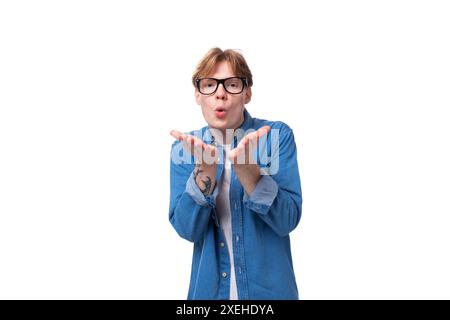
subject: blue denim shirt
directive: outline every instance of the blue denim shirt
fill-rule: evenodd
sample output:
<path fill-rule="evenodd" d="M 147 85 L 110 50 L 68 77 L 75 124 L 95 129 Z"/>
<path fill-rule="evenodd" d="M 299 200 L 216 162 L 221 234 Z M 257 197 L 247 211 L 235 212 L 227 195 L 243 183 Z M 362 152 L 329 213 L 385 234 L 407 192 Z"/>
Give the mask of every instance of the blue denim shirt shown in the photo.
<path fill-rule="evenodd" d="M 275 122 L 253 118 L 245 109 L 242 130 L 256 129 L 268 124 L 272 129 L 265 140 L 269 150 L 269 161 L 264 161 L 258 157 L 258 164 L 264 168 L 277 167 L 271 174 L 263 174 L 252 194 L 247 195 L 232 168 L 229 196 L 232 220 L 232 239 L 237 290 L 239 299 L 298 299 L 298 294 L 291 254 L 289 233 L 298 225 L 301 215 L 302 201 L 300 179 L 298 170 L 296 148 L 293 132 L 289 126 L 279 121 Z M 189 161 L 174 161 L 174 153 L 180 153 L 180 142 L 176 141 L 172 146 L 170 173 L 170 195 L 169 220 L 179 235 L 183 238 L 194 243 L 191 275 L 188 299 L 229 299 L 230 287 L 230 260 L 223 232 L 216 214 L 216 198 L 218 194 L 218 187 L 223 168 L 223 152 L 219 152 L 219 161 L 216 186 L 212 194 L 205 197 L 196 184 L 193 175 L 195 165 L 191 156 L 184 159 Z M 207 126 L 199 130 L 204 143 L 213 143 L 214 139 Z M 272 144 L 274 132 L 278 132 L 278 144 Z M 239 143 L 241 137 L 235 137 L 233 148 Z"/>

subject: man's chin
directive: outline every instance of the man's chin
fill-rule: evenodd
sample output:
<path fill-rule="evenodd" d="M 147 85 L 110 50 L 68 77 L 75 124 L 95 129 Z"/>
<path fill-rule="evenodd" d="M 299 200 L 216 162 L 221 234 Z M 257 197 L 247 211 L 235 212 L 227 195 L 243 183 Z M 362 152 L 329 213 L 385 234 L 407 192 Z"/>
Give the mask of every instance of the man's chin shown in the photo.
<path fill-rule="evenodd" d="M 227 129 L 228 126 L 226 121 L 217 120 L 213 120 L 211 121 L 207 121 L 209 127 L 212 128 L 220 130 L 223 130 Z"/>

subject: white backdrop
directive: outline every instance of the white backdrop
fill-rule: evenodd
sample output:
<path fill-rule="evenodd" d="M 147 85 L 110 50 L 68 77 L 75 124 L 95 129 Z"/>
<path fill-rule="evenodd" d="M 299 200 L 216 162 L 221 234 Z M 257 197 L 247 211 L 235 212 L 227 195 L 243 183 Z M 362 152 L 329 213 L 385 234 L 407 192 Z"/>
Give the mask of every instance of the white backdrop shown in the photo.
<path fill-rule="evenodd" d="M 255 117 L 284 121 L 292 127 L 296 137 L 304 200 L 302 221 L 291 237 L 295 268 L 301 299 L 387 299 L 450 298 L 450 238 L 449 169 L 450 7 L 447 1 L 276 1 L 227 1 L 4 1 L 0 3 L 0 299 L 185 299 L 188 290 L 192 245 L 178 236 L 168 221 L 170 129 L 191 130 L 205 126 L 199 107 L 195 103 L 190 78 L 197 62 L 210 47 L 241 49 L 254 73 L 253 98 L 247 109 Z"/>

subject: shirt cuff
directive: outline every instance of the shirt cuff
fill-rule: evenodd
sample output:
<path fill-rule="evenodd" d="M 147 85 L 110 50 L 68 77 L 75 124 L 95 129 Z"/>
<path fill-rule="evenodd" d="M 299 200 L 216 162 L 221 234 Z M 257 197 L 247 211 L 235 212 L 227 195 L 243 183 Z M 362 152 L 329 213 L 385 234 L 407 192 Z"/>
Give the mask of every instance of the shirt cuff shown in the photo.
<path fill-rule="evenodd" d="M 195 181 L 193 172 L 192 172 L 186 184 L 186 191 L 196 203 L 202 206 L 209 206 L 215 208 L 216 198 L 218 194 L 218 191 L 217 182 L 215 187 L 214 188 L 213 193 L 205 197 L 204 195 L 199 188 L 196 182 Z"/>
<path fill-rule="evenodd" d="M 244 196 L 243 201 L 245 206 L 250 209 L 258 213 L 263 214 L 267 214 L 272 204 L 278 193 L 278 186 L 271 176 L 267 175 L 263 175 L 258 182 L 254 190 L 249 197 L 244 190 Z"/>

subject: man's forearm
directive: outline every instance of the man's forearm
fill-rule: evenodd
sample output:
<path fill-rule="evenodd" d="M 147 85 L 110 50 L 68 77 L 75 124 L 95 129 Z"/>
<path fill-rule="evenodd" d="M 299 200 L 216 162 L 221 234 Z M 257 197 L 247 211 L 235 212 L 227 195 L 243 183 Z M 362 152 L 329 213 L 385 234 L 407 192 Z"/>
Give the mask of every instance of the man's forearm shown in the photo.
<path fill-rule="evenodd" d="M 261 177 L 260 173 L 260 169 L 258 165 L 254 164 L 252 165 L 235 165 L 234 168 L 236 174 L 239 180 L 247 194 L 250 195 L 254 190 Z"/>
<path fill-rule="evenodd" d="M 205 169 L 202 165 L 196 165 L 195 169 L 194 170 L 194 178 L 196 183 L 200 190 L 205 196 L 209 195 L 213 192 L 216 182 L 216 178 L 214 172 L 210 170 Z"/>

